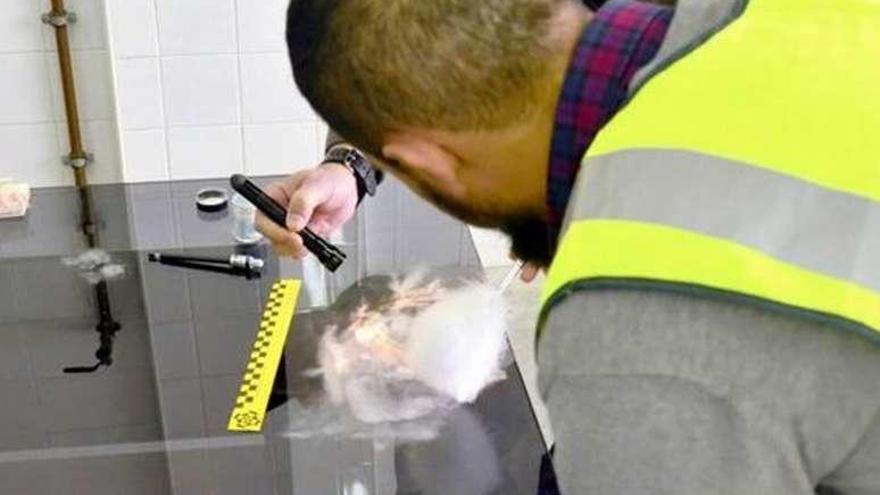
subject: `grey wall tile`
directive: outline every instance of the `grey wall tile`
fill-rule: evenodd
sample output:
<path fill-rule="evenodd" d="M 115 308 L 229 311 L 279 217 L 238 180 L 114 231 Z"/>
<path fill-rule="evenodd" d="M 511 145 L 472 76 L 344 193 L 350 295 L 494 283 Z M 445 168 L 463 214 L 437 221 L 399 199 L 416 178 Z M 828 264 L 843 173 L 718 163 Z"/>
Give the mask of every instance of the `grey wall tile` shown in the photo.
<path fill-rule="evenodd" d="M 13 266 L 11 262 L 2 260 L 2 253 L 0 253 L 0 322 L 9 322 L 17 320 L 19 318 L 17 309 L 15 305 L 14 295 Z"/>
<path fill-rule="evenodd" d="M 120 264 L 125 268 L 125 275 L 121 278 L 108 282 L 108 291 L 114 316 L 122 319 L 131 318 L 143 318 L 145 314 L 143 291 L 137 254 L 130 252 L 112 252 L 111 256 L 112 262 Z"/>
<path fill-rule="evenodd" d="M 41 463 L 46 476 L 52 479 L 53 491 L 45 493 L 98 494 L 110 494 L 117 495 L 136 490 L 145 490 L 144 486 L 152 487 L 152 493 L 157 494 L 169 493 L 168 469 L 164 452 L 137 454 L 49 461 Z"/>
<path fill-rule="evenodd" d="M 337 471 L 335 463 L 330 461 L 335 458 L 336 450 L 336 438 L 319 437 L 317 438 L 297 438 L 291 439 L 292 477 L 294 487 L 293 494 L 325 494 L 337 493 L 338 481 Z"/>
<path fill-rule="evenodd" d="M 373 447 L 373 467 L 375 487 L 375 495 L 394 495 L 398 492 L 397 477 L 395 465 L 395 448 L 385 442 L 375 441 Z"/>
<path fill-rule="evenodd" d="M 212 468 L 213 491 L 214 495 L 238 495 L 245 493 L 256 495 L 275 495 L 275 473 L 265 446 L 246 446 L 242 447 L 211 450 L 206 453 Z"/>
<path fill-rule="evenodd" d="M 60 258 L 34 258 L 32 259 L 20 260 L 13 265 L 13 285 L 15 305 L 21 319 L 30 320 L 45 320 L 61 318 L 73 318 L 93 315 L 93 300 L 92 287 L 73 270 L 62 265 Z"/>
<path fill-rule="evenodd" d="M 171 440 L 204 436 L 205 430 L 205 424 L 201 383 L 199 379 L 184 379 L 180 380 L 159 380 L 159 395 L 161 407 L 162 421 L 166 438 Z"/>
<path fill-rule="evenodd" d="M 191 322 L 174 323 L 155 324 L 150 327 L 152 346 L 152 354 L 154 359 L 157 376 L 161 379 L 180 378 L 191 378 L 199 376 L 198 358 L 196 353 L 194 329 Z"/>
<path fill-rule="evenodd" d="M 404 190 L 400 197 L 399 216 L 401 223 L 401 227 L 405 229 L 413 229 L 424 228 L 428 226 L 432 226 L 442 227 L 461 223 L 438 209 L 423 199 L 408 190 Z"/>
<path fill-rule="evenodd" d="M 47 413 L 47 427 L 53 431 L 60 431 L 130 425 L 158 424 L 160 415 L 155 385 L 152 373 L 146 374 L 111 375 L 98 373 L 98 374 L 41 379 L 38 386 L 41 403 Z"/>
<path fill-rule="evenodd" d="M 152 373 L 154 369 L 154 360 L 151 354 L 148 323 L 143 317 L 137 318 L 128 318 L 122 317 L 117 319 L 121 325 L 121 329 L 116 335 L 113 354 L 114 360 L 113 365 L 105 370 L 106 373 L 116 373 L 141 372 Z M 98 335 L 95 331 L 94 338 L 96 347 Z"/>
<path fill-rule="evenodd" d="M 163 440 L 163 433 L 160 425 L 153 423 L 144 425 L 129 425 L 116 427 L 48 432 L 48 444 L 53 447 L 74 447 L 126 443 L 132 443 L 155 442 Z"/>
<path fill-rule="evenodd" d="M 98 230 L 99 247 L 106 250 L 128 250 L 132 246 L 129 229 L 128 204 L 124 188 L 114 185 L 97 185 L 90 188 L 92 197 L 94 221 Z"/>
<path fill-rule="evenodd" d="M 9 323 L 5 324 L 0 324 L 0 380 L 29 380 L 33 374 L 26 331 L 27 325 L 19 325 Z"/>
<path fill-rule="evenodd" d="M 220 375 L 239 374 L 243 371 L 259 326 L 259 315 L 253 315 L 217 317 L 205 317 L 198 320 L 195 325 L 196 341 L 200 367 L 203 375 Z"/>
<path fill-rule="evenodd" d="M 0 380 L 0 396 L 5 397 L 4 405 L 0 409 L 0 451 L 42 448 L 46 443 L 46 428 L 47 420 L 44 408 L 41 406 L 37 392 L 31 380 Z"/>
<path fill-rule="evenodd" d="M 198 320 L 204 318 L 213 318 L 230 315 L 255 314 L 261 311 L 259 282 L 255 280 L 250 281 L 222 274 L 191 271 L 187 273 L 190 296 L 193 303 L 194 317 Z"/>
<path fill-rule="evenodd" d="M 66 366 L 77 366 L 94 364 L 99 335 L 95 330 L 97 320 L 93 317 L 82 319 L 70 319 L 47 322 L 33 322 L 21 325 L 22 331 L 25 333 L 35 375 L 40 378 L 65 377 L 61 369 Z M 152 358 L 150 354 L 149 339 L 145 320 L 141 319 L 120 320 L 122 327 L 114 339 L 113 365 L 101 370 L 101 375 L 153 374 Z"/>
<path fill-rule="evenodd" d="M 398 243 L 394 236 L 395 230 L 367 229 L 363 240 L 365 271 L 368 275 L 393 273 L 396 268 L 399 256 L 398 249 Z"/>
<path fill-rule="evenodd" d="M 228 210 L 215 214 L 205 214 L 197 210 L 195 201 L 197 193 L 200 189 L 207 187 L 214 187 L 221 188 L 229 192 L 229 185 L 227 180 L 220 180 L 216 181 L 188 181 L 176 182 L 172 184 L 172 199 L 175 211 L 175 220 L 178 225 L 182 243 L 186 247 L 204 247 L 234 244 L 231 228 L 231 216 Z"/>
<path fill-rule="evenodd" d="M 234 405 L 236 396 L 240 387 L 241 375 L 236 373 L 235 375 L 204 377 L 202 381 L 204 404 L 206 420 L 206 428 L 209 435 L 220 434 L 225 436 L 231 410 Z"/>
<path fill-rule="evenodd" d="M 169 474 L 173 495 L 212 495 L 212 483 L 211 479 L 212 469 L 203 450 L 191 450 L 189 451 L 177 451 L 168 453 Z"/>
<path fill-rule="evenodd" d="M 461 261 L 461 244 L 462 240 L 460 227 L 452 225 L 442 228 L 430 229 L 418 228 L 407 229 L 405 234 L 398 239 L 400 243 L 398 247 L 400 254 L 398 270 L 409 271 L 421 266 L 440 267 L 459 266 Z"/>
<path fill-rule="evenodd" d="M 145 258 L 142 258 L 140 264 L 141 275 L 143 282 L 146 311 L 151 324 L 187 321 L 192 320 L 191 304 L 187 282 L 187 277 L 184 271 L 170 267 L 146 263 Z"/>
<path fill-rule="evenodd" d="M 0 464 L 0 493 L 13 495 L 41 495 L 53 493 L 66 493 L 55 491 L 58 485 L 57 480 L 47 474 L 47 464 L 36 462 L 6 463 Z"/>
<path fill-rule="evenodd" d="M 78 200 L 72 188 L 47 188 L 36 190 L 33 195 L 31 208 L 25 218 L 17 220 L 0 222 L 0 239 L 3 245 L 3 257 L 21 257 L 56 256 L 85 250 L 85 241 L 79 229 L 79 207 Z"/>
<path fill-rule="evenodd" d="M 292 475 L 288 472 L 284 473 L 276 474 L 275 481 L 275 488 L 277 495 L 299 495 L 293 492 L 294 488 L 293 484 Z"/>
<path fill-rule="evenodd" d="M 156 249 L 165 249 L 180 246 L 180 239 L 171 194 L 170 186 L 166 183 L 159 184 L 146 184 L 127 187 L 127 197 L 129 204 L 129 227 L 132 238 L 132 245 L 141 250 Z"/>

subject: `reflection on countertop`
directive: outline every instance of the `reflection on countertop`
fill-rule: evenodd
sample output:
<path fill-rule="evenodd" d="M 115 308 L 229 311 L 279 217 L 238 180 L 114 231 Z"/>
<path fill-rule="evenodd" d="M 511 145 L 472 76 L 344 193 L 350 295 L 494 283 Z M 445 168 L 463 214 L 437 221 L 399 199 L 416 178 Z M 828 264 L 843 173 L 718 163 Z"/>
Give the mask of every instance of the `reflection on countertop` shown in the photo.
<path fill-rule="evenodd" d="M 146 250 L 201 256 L 227 256 L 234 251 L 229 216 L 199 214 L 194 205 L 195 192 L 207 186 L 226 186 L 222 180 L 118 186 L 97 186 L 92 190 L 102 248 L 127 269 L 124 277 L 107 283 L 113 314 L 122 327 L 114 339 L 113 365 L 87 375 L 64 375 L 62 367 L 92 361 L 97 343 L 94 293 L 87 282 L 61 260 L 86 250 L 77 226 L 76 196 L 71 188 L 35 190 L 32 210 L 24 220 L 0 221 L 0 394 L 7 399 L 0 411 L 0 493 L 183 494 L 299 494 L 534 493 L 543 445 L 515 365 L 508 370 L 510 378 L 486 391 L 475 405 L 453 412 L 434 442 L 417 443 L 348 435 L 294 435 L 292 427 L 316 404 L 298 396 L 301 387 L 317 387 L 300 373 L 308 364 L 308 337 L 321 330 L 321 320 L 338 294 L 366 276 L 406 272 L 422 265 L 441 275 L 480 276 L 479 261 L 466 228 L 417 199 L 398 184 L 388 181 L 334 240 L 349 256 L 337 274 L 328 274 L 314 261 L 298 262 L 275 257 L 263 245 L 246 251 L 266 259 L 263 277 L 255 281 L 146 263 Z M 276 278 L 301 278 L 305 283 L 285 360 L 283 389 L 291 398 L 272 412 L 262 435 L 233 435 L 224 430 L 264 298 Z"/>

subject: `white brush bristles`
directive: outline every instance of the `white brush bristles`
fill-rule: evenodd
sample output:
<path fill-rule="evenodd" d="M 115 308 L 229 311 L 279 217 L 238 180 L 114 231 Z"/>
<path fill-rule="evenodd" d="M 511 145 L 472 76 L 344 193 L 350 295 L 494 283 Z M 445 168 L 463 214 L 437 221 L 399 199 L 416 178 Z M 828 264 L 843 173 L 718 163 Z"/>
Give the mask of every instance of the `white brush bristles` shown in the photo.
<path fill-rule="evenodd" d="M 503 296 L 493 288 L 478 283 L 450 289 L 438 281 L 430 281 L 421 273 L 391 283 L 392 295 L 385 301 L 369 308 L 365 306 L 355 313 L 346 329 L 328 328 L 320 342 L 317 358 L 329 402 L 338 406 L 345 406 L 361 421 L 372 423 L 415 419 L 448 408 L 455 403 L 473 402 L 484 388 L 505 375 L 502 370 L 506 353 L 506 310 Z"/>
<path fill-rule="evenodd" d="M 412 321 L 411 330 L 406 346 L 408 359 L 416 377 L 428 385 L 462 403 L 474 401 L 485 386 L 497 377 L 505 347 L 506 326 L 504 301 L 502 295 L 492 288 L 474 285 L 452 291 L 422 312 Z"/>

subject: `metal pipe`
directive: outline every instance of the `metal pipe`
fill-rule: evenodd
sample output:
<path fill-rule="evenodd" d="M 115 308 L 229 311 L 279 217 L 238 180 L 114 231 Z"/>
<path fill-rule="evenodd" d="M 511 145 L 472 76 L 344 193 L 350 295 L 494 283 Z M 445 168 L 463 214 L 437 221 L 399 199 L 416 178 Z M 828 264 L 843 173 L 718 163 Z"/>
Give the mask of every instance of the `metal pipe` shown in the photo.
<path fill-rule="evenodd" d="M 88 248 L 98 248 L 99 241 L 94 222 L 93 204 L 86 173 L 86 167 L 91 159 L 83 144 L 70 44 L 68 25 L 73 19 L 72 15 L 65 10 L 64 0 L 50 0 L 51 11 L 44 16 L 44 21 L 54 28 L 55 34 L 70 149 L 66 162 L 72 167 L 80 204 L 80 225 Z M 73 367 L 65 369 L 65 373 L 78 373 L 95 371 L 102 365 L 109 366 L 112 362 L 112 345 L 115 334 L 122 326 L 113 318 L 107 282 L 102 280 L 95 287 L 95 304 L 99 319 L 96 329 L 100 334 L 100 346 L 96 354 L 98 365 L 86 367 Z"/>
<path fill-rule="evenodd" d="M 64 100 L 66 119 L 70 148 L 69 160 L 74 172 L 75 184 L 79 195 L 81 210 L 81 228 L 90 248 L 96 247 L 98 242 L 93 219 L 92 197 L 89 191 L 85 165 L 88 160 L 88 155 L 85 151 L 82 136 L 68 29 L 68 23 L 69 16 L 64 4 L 64 0 L 50 0 L 51 10 L 48 14 L 49 24 L 54 27 L 59 64 L 61 83 Z"/>

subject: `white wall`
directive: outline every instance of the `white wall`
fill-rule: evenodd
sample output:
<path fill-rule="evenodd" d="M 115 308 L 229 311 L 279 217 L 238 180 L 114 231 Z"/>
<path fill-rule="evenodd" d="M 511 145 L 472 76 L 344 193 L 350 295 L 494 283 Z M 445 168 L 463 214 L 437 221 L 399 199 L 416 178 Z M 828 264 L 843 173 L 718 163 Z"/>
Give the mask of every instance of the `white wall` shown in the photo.
<path fill-rule="evenodd" d="M 124 164 L 124 180 L 134 182 L 220 177 L 239 172 L 255 175 L 281 174 L 315 165 L 323 153 L 323 126 L 295 88 L 287 59 L 284 37 L 284 14 L 288 0 L 106 0 L 108 5 Z"/>
<path fill-rule="evenodd" d="M 40 15 L 49 10 L 49 0 L 0 0 L 0 152 L 4 156 L 0 163 L 0 177 L 12 177 L 39 186 L 52 186 L 73 184 L 72 172 L 61 164 L 60 156 L 69 152 L 53 30 L 41 23 Z M 103 0 L 68 0 L 68 9 L 79 14 L 79 22 L 71 27 L 71 35 L 86 149 L 96 155 L 96 161 L 88 172 L 93 182 L 114 182 L 121 178 L 109 59 L 106 42 Z"/>

